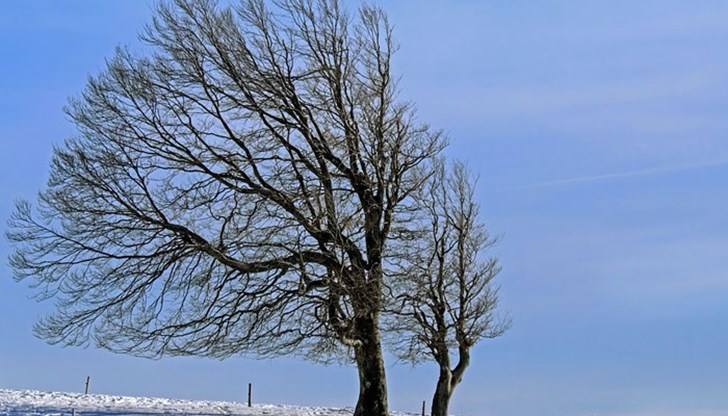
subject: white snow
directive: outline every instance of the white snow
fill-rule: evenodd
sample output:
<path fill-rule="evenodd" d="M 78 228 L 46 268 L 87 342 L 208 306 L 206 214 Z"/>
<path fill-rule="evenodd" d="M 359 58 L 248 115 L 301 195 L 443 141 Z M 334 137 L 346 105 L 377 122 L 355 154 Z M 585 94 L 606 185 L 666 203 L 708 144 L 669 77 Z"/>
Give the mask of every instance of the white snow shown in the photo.
<path fill-rule="evenodd" d="M 97 415 L 110 414 L 117 416 L 135 414 L 152 415 L 159 414 L 192 415 L 235 415 L 258 416 L 349 416 L 353 413 L 351 409 L 341 409 L 318 407 L 299 407 L 295 406 L 254 404 L 250 407 L 243 403 L 211 401 L 198 401 L 158 398 L 118 396 L 94 394 L 86 395 L 75 393 L 45 392 L 30 390 L 8 390 L 0 389 L 0 416 L 32 415 L 70 415 L 73 408 L 78 416 L 82 416 L 84 413 Z M 404 413 L 391 412 L 392 416 L 408 416 Z"/>

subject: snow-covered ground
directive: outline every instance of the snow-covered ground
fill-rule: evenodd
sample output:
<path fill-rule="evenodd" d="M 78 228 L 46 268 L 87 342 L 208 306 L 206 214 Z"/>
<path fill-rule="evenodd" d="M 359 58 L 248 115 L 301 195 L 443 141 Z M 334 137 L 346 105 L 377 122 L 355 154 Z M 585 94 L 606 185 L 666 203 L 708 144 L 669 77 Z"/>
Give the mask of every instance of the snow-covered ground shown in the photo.
<path fill-rule="evenodd" d="M 207 401 L 197 401 L 157 398 L 117 396 L 92 394 L 88 395 L 73 393 L 45 392 L 29 390 L 0 390 L 0 416 L 34 416 L 47 415 L 59 416 L 71 415 L 72 409 L 80 416 L 123 415 L 154 415 L 158 414 L 191 415 L 228 415 L 269 416 L 352 416 L 352 409 L 343 409 L 254 404 L 251 408 L 242 403 Z M 406 416 L 408 414 L 393 412 L 391 416 Z"/>

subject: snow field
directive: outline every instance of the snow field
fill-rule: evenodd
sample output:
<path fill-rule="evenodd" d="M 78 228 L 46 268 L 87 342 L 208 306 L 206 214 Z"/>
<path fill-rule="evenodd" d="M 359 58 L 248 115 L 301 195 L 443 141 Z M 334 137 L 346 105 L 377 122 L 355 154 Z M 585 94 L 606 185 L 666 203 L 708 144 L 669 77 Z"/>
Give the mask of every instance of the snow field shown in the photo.
<path fill-rule="evenodd" d="M 191 415 L 291 416 L 352 416 L 352 409 L 341 409 L 318 407 L 301 407 L 295 406 L 255 404 L 250 408 L 246 404 L 234 402 L 178 400 L 174 399 L 120 396 L 93 394 L 86 395 L 75 393 L 45 392 L 30 390 L 8 390 L 0 389 L 0 416 L 33 415 L 70 415 L 73 408 L 79 416 L 86 412 L 96 415 L 110 414 L 117 416 L 133 414 L 153 415 L 158 414 Z M 411 416 L 411 414 L 392 412 L 391 416 Z"/>

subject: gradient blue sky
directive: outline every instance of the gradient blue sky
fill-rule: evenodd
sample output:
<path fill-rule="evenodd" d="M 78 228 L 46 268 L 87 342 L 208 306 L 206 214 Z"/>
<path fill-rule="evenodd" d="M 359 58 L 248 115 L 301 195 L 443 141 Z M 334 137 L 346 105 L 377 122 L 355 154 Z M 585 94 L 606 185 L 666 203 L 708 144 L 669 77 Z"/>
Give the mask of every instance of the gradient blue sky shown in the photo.
<path fill-rule="evenodd" d="M 418 103 L 420 118 L 448 132 L 453 142 L 449 154 L 466 159 L 480 173 L 479 198 L 490 230 L 505 235 L 496 251 L 502 260 L 502 302 L 515 321 L 512 330 L 500 339 L 484 342 L 476 349 L 473 363 L 451 406 L 455 414 L 477 416 L 715 416 L 728 414 L 728 47 L 728 2 L 720 0 L 611 0 L 467 1 L 404 0 L 385 3 L 402 47 L 396 61 L 404 96 Z M 15 198 L 31 198 L 44 184 L 52 147 L 74 132 L 61 111 L 67 97 L 81 91 L 87 76 L 101 69 L 117 44 L 136 44 L 135 36 L 152 14 L 145 0 L 106 2 L 91 0 L 4 1 L 0 16 L 0 218 L 8 218 Z M 33 322 L 52 306 L 30 300 L 31 289 L 12 281 L 6 264 L 0 265 L 0 387 L 79 391 L 90 373 L 93 392 L 242 401 L 247 382 L 253 381 L 257 401 L 350 406 L 356 397 L 355 371 L 350 368 L 322 367 L 288 359 L 257 361 L 235 358 L 222 362 L 200 359 L 141 360 L 92 349 L 65 349 L 47 345 L 30 334 Z M 414 411 L 431 395 L 435 374 L 433 367 L 416 368 L 388 363 L 392 409 Z M 10 249 L 3 239 L 0 255 L 6 257 Z"/>

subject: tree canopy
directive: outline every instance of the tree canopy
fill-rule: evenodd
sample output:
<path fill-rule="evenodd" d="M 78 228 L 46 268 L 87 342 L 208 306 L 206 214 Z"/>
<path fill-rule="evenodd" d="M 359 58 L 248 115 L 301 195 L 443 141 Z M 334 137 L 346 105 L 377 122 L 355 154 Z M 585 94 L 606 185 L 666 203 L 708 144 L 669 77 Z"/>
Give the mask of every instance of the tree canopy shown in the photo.
<path fill-rule="evenodd" d="M 390 63 L 397 48 L 386 14 L 377 7 L 363 6 L 351 14 L 336 0 L 249 0 L 223 7 L 212 0 L 177 0 L 161 3 L 141 38 L 146 46 L 140 51 L 120 47 L 101 73 L 90 78 L 83 93 L 70 100 L 66 111 L 78 132 L 55 149 L 48 186 L 40 193 L 37 206 L 21 200 L 10 222 L 8 236 L 17 249 L 9 260 L 18 280 L 30 279 L 41 299 L 56 299 L 57 309 L 35 326 L 38 336 L 63 345 L 96 345 L 112 351 L 150 357 L 166 355 L 197 355 L 221 358 L 241 354 L 266 357 L 293 354 L 319 361 L 352 359 L 359 369 L 360 393 L 355 415 L 382 416 L 388 413 L 379 321 L 403 263 L 412 262 L 413 241 L 422 237 L 421 223 L 414 221 L 422 211 L 421 197 L 446 142 L 442 133 L 417 120 L 412 104 L 400 98 Z"/>

